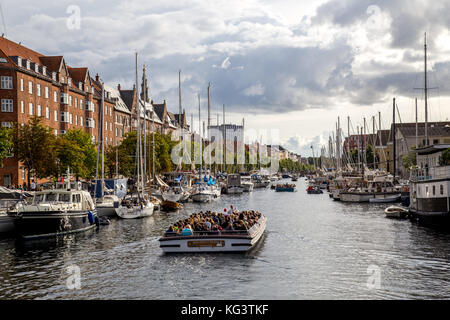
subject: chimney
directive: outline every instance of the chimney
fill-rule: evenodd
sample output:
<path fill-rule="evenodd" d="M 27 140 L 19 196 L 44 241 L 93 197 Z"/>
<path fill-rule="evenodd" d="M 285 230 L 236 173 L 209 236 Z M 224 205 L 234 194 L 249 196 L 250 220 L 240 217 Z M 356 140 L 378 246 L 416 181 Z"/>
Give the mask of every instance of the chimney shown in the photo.
<path fill-rule="evenodd" d="M 96 77 L 96 82 L 101 82 L 99 80 L 99 76 L 97 72 Z"/>
<path fill-rule="evenodd" d="M 120 92 L 121 88 L 120 82 L 117 87 L 117 88 Z"/>

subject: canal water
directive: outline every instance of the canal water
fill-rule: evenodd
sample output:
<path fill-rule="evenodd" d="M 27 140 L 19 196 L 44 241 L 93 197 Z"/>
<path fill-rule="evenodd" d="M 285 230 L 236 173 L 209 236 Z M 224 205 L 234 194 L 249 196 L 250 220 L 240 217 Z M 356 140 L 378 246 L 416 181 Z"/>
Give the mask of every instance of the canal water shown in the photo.
<path fill-rule="evenodd" d="M 98 231 L 49 243 L 36 243 L 25 247 L 10 239 L 0 240 L 0 299 L 413 299 L 450 298 L 450 235 L 406 221 L 386 220 L 383 210 L 387 205 L 349 204 L 331 201 L 327 193 L 319 195 L 307 195 L 305 179 L 299 179 L 297 193 L 277 193 L 269 188 L 238 196 L 226 196 L 209 204 L 188 204 L 178 213 L 155 212 L 154 216 L 138 220 L 112 220 L 110 225 L 101 227 Z M 269 218 L 265 235 L 257 248 L 247 254 L 197 254 L 163 255 L 157 239 L 171 223 L 194 212 L 210 209 L 222 211 L 231 204 L 240 209 L 258 209 Z M 80 289 L 69 289 L 71 270 L 80 270 Z"/>

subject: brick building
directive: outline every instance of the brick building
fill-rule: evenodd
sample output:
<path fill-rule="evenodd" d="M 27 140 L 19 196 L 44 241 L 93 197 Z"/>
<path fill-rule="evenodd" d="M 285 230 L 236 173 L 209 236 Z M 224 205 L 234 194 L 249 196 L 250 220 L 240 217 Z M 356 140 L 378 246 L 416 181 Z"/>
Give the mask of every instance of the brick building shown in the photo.
<path fill-rule="evenodd" d="M 99 122 L 102 102 L 102 84 L 99 75 L 92 78 L 88 67 L 72 67 L 67 64 L 63 56 L 46 56 L 0 36 L 0 122 L 3 127 L 10 127 L 15 123 L 26 123 L 35 115 L 42 117 L 42 123 L 52 129 L 55 135 L 62 134 L 71 129 L 81 129 L 92 135 L 93 142 L 97 143 L 101 138 L 101 127 Z M 118 85 L 117 90 L 104 84 L 104 120 L 105 146 L 119 144 L 127 132 L 136 129 L 137 125 L 136 107 L 138 101 L 135 88 L 131 90 L 124 90 Z M 146 85 L 146 99 L 139 99 L 141 106 L 141 126 L 144 121 L 144 109 L 146 113 L 147 132 L 156 131 L 168 133 L 177 128 L 177 122 L 173 114 L 168 113 L 165 100 L 163 104 L 154 104 L 148 100 L 148 89 Z M 3 168 L 0 168 L 0 185 L 7 186 L 12 184 L 18 186 L 27 180 L 26 172 L 14 155 L 3 160 Z M 182 125 L 186 126 L 185 117 Z"/>

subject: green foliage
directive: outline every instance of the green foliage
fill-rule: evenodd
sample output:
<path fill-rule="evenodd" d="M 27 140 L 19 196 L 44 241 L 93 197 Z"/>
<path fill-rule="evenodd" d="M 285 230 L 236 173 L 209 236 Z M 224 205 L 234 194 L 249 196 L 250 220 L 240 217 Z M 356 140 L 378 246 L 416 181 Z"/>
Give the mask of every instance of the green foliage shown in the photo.
<path fill-rule="evenodd" d="M 413 167 L 417 165 L 416 160 L 416 153 L 412 151 L 402 157 L 402 163 L 403 165 L 406 169 L 408 171 Z"/>
<path fill-rule="evenodd" d="M 12 129 L 6 128 L 1 128 L 0 131 L 0 168 L 3 167 L 3 160 L 11 154 L 13 149 Z"/>
<path fill-rule="evenodd" d="M 450 165 L 450 147 L 442 152 L 442 154 L 440 158 L 440 165 L 441 165 L 445 166 Z"/>
<path fill-rule="evenodd" d="M 39 117 L 35 116 L 26 123 L 22 125 L 16 125 L 13 137 L 14 147 L 14 151 L 18 158 L 18 160 L 22 162 L 28 173 L 28 186 L 30 183 L 30 173 L 32 172 L 39 178 L 43 178 L 48 176 L 55 172 L 56 157 L 55 146 L 55 137 L 50 128 L 43 126 Z"/>
<path fill-rule="evenodd" d="M 68 167 L 73 174 L 78 179 L 81 177 L 87 179 L 93 178 L 95 175 L 97 153 L 95 144 L 92 141 L 92 136 L 84 131 L 79 129 L 73 129 L 67 131 L 64 135 L 60 135 L 56 140 L 57 160 L 57 168 L 56 175 L 58 176 L 65 173 Z"/>

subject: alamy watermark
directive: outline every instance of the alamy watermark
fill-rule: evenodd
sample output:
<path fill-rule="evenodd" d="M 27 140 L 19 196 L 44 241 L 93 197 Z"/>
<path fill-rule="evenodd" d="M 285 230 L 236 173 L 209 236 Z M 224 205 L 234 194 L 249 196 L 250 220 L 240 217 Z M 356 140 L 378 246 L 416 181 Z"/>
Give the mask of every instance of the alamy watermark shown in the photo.
<path fill-rule="evenodd" d="M 79 266 L 75 265 L 71 265 L 65 268 L 67 278 L 66 281 L 66 287 L 70 290 L 80 290 L 81 288 L 81 271 Z"/>
<path fill-rule="evenodd" d="M 260 164 L 266 167 L 272 173 L 278 172 L 280 155 L 279 140 L 279 130 L 275 129 L 270 130 L 260 130 L 248 129 L 244 132 L 239 130 L 231 130 L 223 134 L 222 130 L 215 128 L 210 128 L 208 141 L 203 141 L 198 134 L 193 134 L 186 130 L 174 130 L 171 137 L 173 141 L 180 141 L 172 150 L 171 159 L 174 164 L 191 164 L 220 165 L 224 164 L 231 165 L 243 165 L 250 164 L 255 165 Z M 266 145 L 256 141 L 267 141 Z M 246 150 L 248 155 L 246 157 Z"/>
<path fill-rule="evenodd" d="M 66 13 L 70 15 L 67 18 L 66 25 L 69 30 L 80 30 L 81 28 L 81 10 L 79 6 L 77 5 L 69 5 L 66 10 Z"/>
<path fill-rule="evenodd" d="M 377 290 L 381 289 L 381 270 L 379 266 L 375 265 L 369 265 L 367 269 L 367 273 L 369 276 L 367 280 L 366 285 L 369 290 Z"/>

